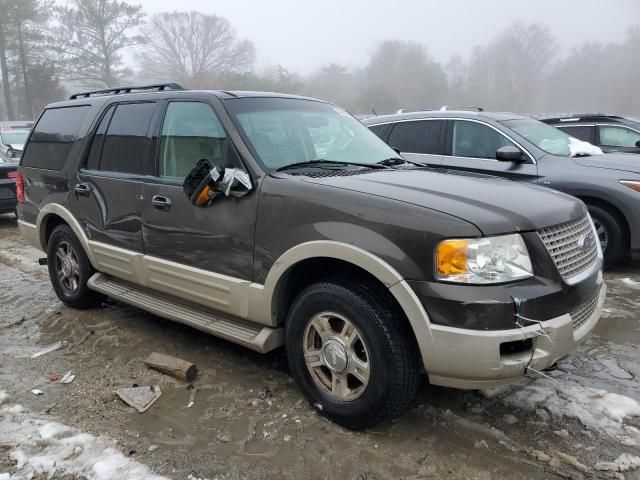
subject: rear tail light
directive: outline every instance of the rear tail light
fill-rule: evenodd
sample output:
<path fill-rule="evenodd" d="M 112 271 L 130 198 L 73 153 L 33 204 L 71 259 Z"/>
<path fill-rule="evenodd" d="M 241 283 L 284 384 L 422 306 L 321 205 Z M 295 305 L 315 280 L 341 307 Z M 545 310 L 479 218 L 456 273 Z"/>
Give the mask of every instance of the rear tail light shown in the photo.
<path fill-rule="evenodd" d="M 17 173 L 16 178 L 16 196 L 19 203 L 25 203 L 25 202 L 24 179 L 22 174 L 18 172 L 14 172 Z"/>
<path fill-rule="evenodd" d="M 16 179 L 18 175 L 17 172 L 18 171 L 13 170 L 15 171 L 11 171 L 7 172 L 7 178 L 9 178 Z"/>

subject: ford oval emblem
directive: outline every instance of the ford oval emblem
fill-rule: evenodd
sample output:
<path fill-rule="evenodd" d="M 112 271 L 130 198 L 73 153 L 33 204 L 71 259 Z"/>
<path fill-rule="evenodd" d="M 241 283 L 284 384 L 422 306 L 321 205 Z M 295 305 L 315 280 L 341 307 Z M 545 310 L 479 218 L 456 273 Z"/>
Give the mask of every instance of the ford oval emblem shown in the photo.
<path fill-rule="evenodd" d="M 585 251 L 591 248 L 593 243 L 593 239 L 591 234 L 586 234 L 578 239 L 577 243 L 579 248 L 584 251 Z"/>

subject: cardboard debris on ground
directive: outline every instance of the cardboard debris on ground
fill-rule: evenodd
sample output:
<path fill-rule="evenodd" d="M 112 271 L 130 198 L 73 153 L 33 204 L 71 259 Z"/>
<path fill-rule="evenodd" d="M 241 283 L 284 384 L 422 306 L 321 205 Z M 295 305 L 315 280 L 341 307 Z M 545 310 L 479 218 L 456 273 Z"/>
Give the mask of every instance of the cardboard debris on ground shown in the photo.
<path fill-rule="evenodd" d="M 136 387 L 122 388 L 117 390 L 116 393 L 121 399 L 129 405 L 135 408 L 138 412 L 143 413 L 161 396 L 161 391 L 159 386 L 145 386 L 143 387 Z"/>
<path fill-rule="evenodd" d="M 197 371 L 195 364 L 178 358 L 163 354 L 152 352 L 144 361 L 145 364 L 151 368 L 167 374 L 184 381 L 188 382 L 192 382 L 196 375 Z"/>

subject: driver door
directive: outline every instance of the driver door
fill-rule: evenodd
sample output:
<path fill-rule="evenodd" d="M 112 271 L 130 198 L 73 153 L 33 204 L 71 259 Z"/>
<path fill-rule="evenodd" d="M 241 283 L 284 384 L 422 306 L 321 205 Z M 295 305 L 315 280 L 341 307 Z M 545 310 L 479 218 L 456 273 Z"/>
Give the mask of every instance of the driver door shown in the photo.
<path fill-rule="evenodd" d="M 237 302 L 228 285 L 239 280 L 251 281 L 253 272 L 254 235 L 258 198 L 257 192 L 253 191 L 240 198 L 222 196 L 205 208 L 193 206 L 182 189 L 183 180 L 198 160 L 205 158 L 214 166 L 235 167 L 246 171 L 233 143 L 226 133 L 212 106 L 205 101 L 172 100 L 167 103 L 163 119 L 157 130 L 155 174 L 145 182 L 142 217 L 147 283 L 151 287 L 228 313 L 237 313 Z"/>
<path fill-rule="evenodd" d="M 526 162 L 516 162 L 500 161 L 496 159 L 496 153 L 499 148 L 506 146 L 519 147 L 502 133 L 488 125 L 479 121 L 461 120 L 450 120 L 448 126 L 446 139 L 447 143 L 442 165 L 444 169 L 460 170 L 504 177 L 510 180 L 536 182 L 538 177 L 537 166 L 527 154 Z"/>

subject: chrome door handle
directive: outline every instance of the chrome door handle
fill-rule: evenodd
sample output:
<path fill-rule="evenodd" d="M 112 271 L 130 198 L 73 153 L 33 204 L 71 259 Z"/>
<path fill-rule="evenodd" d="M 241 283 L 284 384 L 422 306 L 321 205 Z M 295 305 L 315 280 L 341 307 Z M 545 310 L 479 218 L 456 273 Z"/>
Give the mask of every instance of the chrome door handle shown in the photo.
<path fill-rule="evenodd" d="M 81 183 L 76 185 L 75 184 L 74 190 L 77 195 L 87 196 L 90 195 L 91 191 L 90 187 L 86 184 Z"/>
<path fill-rule="evenodd" d="M 171 209 L 171 201 L 169 198 L 159 195 L 154 195 L 152 198 L 152 206 L 156 209 L 164 211 L 167 211 Z"/>

